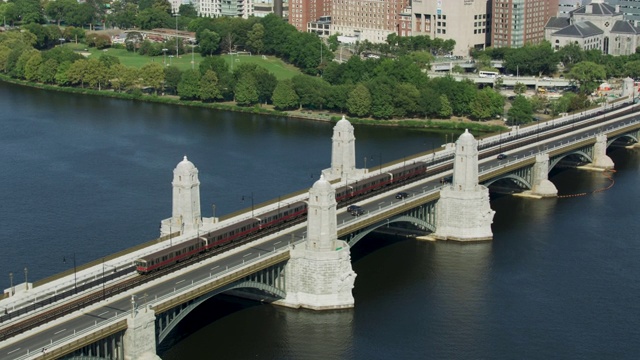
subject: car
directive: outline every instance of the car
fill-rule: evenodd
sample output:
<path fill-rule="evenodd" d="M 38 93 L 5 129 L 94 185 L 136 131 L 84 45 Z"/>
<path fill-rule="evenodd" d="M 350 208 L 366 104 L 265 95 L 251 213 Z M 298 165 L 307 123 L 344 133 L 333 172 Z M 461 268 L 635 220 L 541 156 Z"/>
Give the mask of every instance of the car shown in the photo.
<path fill-rule="evenodd" d="M 403 199 L 408 197 L 408 193 L 406 192 L 400 192 L 396 194 L 395 198 L 398 199 Z"/>
<path fill-rule="evenodd" d="M 347 210 L 348 212 L 352 213 L 357 210 L 362 209 L 360 206 L 354 204 L 349 206 L 348 205 Z"/>
<path fill-rule="evenodd" d="M 503 153 L 501 155 L 500 153 L 497 157 L 498 160 L 502 160 L 507 158 L 507 155 Z"/>
<path fill-rule="evenodd" d="M 440 183 L 451 183 L 453 179 L 453 176 L 446 176 L 448 177 L 444 177 L 440 179 Z"/>
<path fill-rule="evenodd" d="M 351 212 L 351 215 L 354 216 L 359 216 L 364 214 L 366 212 L 361 208 L 360 207 Z"/>

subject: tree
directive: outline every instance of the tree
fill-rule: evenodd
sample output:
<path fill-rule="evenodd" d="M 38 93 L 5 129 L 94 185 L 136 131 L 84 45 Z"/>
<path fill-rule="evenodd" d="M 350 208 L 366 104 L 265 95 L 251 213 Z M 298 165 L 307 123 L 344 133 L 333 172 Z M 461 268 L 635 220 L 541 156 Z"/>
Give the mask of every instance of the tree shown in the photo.
<path fill-rule="evenodd" d="M 351 92 L 348 97 L 346 104 L 347 109 L 348 113 L 359 117 L 363 117 L 368 115 L 371 110 L 371 101 L 372 103 L 371 95 L 368 88 L 362 84 L 358 84 Z"/>
<path fill-rule="evenodd" d="M 640 60 L 633 60 L 635 61 L 626 62 L 628 63 L 624 64 L 624 69 L 625 75 L 635 79 L 640 78 Z"/>
<path fill-rule="evenodd" d="M 481 120 L 487 120 L 503 113 L 504 103 L 504 98 L 497 92 L 490 88 L 485 88 L 482 90 L 477 92 L 474 99 L 470 105 L 471 115 L 474 119 Z"/>
<path fill-rule="evenodd" d="M 165 87 L 165 91 L 168 91 L 172 93 L 177 94 L 178 85 L 181 79 L 182 73 L 180 69 L 175 66 L 169 66 L 164 68 Z"/>
<path fill-rule="evenodd" d="M 274 107 L 278 110 L 287 110 L 292 109 L 298 106 L 299 100 L 298 96 L 295 91 L 293 83 L 290 78 L 279 82 L 274 89 L 272 99 Z"/>
<path fill-rule="evenodd" d="M 178 13 L 183 17 L 193 18 L 197 18 L 198 16 L 197 11 L 193 4 L 189 3 L 190 4 L 181 4 L 179 8 Z"/>
<path fill-rule="evenodd" d="M 196 70 L 188 69 L 182 73 L 182 77 L 177 89 L 179 95 L 181 99 L 190 100 L 199 98 L 200 94 L 200 80 L 201 76 L 200 72 Z"/>
<path fill-rule="evenodd" d="M 148 63 L 143 66 L 140 73 L 142 80 L 142 85 L 153 88 L 157 94 L 161 91 L 164 80 L 164 70 L 162 65 L 158 63 L 152 62 L 154 63 Z"/>
<path fill-rule="evenodd" d="M 206 102 L 210 102 L 215 100 L 221 98 L 220 91 L 218 87 L 218 78 L 215 72 L 211 70 L 207 70 L 202 76 L 200 80 L 200 92 L 199 96 L 202 101 Z"/>
<path fill-rule="evenodd" d="M 37 81 L 38 79 L 40 68 L 42 64 L 42 57 L 40 52 L 34 52 L 27 61 L 25 65 L 24 72 L 24 76 L 27 81 Z"/>
<path fill-rule="evenodd" d="M 277 79 L 274 75 L 263 68 L 259 68 L 254 74 L 256 80 L 256 84 L 258 93 L 259 101 L 266 104 L 271 101 L 274 90 L 278 83 Z"/>
<path fill-rule="evenodd" d="M 525 84 L 520 82 L 516 82 L 514 86 L 514 93 L 519 95 L 525 93 L 527 88 Z"/>
<path fill-rule="evenodd" d="M 606 73 L 603 66 L 589 61 L 584 61 L 574 65 L 568 75 L 570 78 L 578 81 L 580 85 L 580 93 L 589 94 L 596 90 L 602 80 L 606 79 Z"/>
<path fill-rule="evenodd" d="M 261 23 L 257 23 L 253 25 L 251 30 L 247 34 L 247 46 L 251 51 L 256 53 L 261 54 L 264 49 L 264 44 L 263 40 L 265 31 L 264 27 Z"/>
<path fill-rule="evenodd" d="M 259 101 L 258 91 L 257 87 L 257 83 L 255 78 L 252 73 L 247 73 L 240 77 L 236 85 L 235 89 L 235 93 L 236 103 L 241 106 L 249 106 L 253 105 Z"/>
<path fill-rule="evenodd" d="M 38 81 L 47 84 L 53 84 L 55 81 L 55 77 L 59 64 L 55 59 L 49 59 L 44 62 L 40 68 L 38 75 Z"/>
<path fill-rule="evenodd" d="M 509 109 L 507 114 L 509 123 L 512 125 L 516 125 L 527 124 L 533 120 L 533 108 L 530 102 L 522 95 L 517 95 L 512 103 L 512 107 Z"/>
<path fill-rule="evenodd" d="M 67 79 L 70 84 L 80 84 L 83 89 L 84 87 L 85 77 L 88 70 L 88 60 L 82 59 L 84 60 L 79 60 L 72 63 L 67 72 Z"/>
<path fill-rule="evenodd" d="M 14 0 L 15 8 L 18 12 L 20 18 L 23 24 L 36 23 L 40 24 L 44 22 L 44 10 L 39 0 Z"/>
<path fill-rule="evenodd" d="M 205 29 L 195 35 L 199 46 L 199 51 L 202 56 L 213 55 L 218 49 L 220 42 L 220 37 L 217 33 L 207 29 Z"/>
<path fill-rule="evenodd" d="M 90 58 L 86 63 L 86 67 L 83 76 L 83 80 L 88 83 L 90 87 L 96 89 L 101 90 L 102 86 L 108 82 L 109 76 L 109 69 L 102 64 L 99 59 L 94 58 Z"/>
<path fill-rule="evenodd" d="M 449 101 L 449 100 L 446 95 L 441 95 L 439 99 L 440 101 L 440 107 L 438 111 L 438 115 L 442 118 L 450 118 L 453 112 L 453 110 Z"/>

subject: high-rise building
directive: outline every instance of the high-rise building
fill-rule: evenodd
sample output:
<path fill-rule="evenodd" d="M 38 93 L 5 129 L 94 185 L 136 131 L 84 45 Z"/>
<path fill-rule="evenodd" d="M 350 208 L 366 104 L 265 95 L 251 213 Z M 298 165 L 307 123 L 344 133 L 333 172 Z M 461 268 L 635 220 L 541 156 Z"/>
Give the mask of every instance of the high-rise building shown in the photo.
<path fill-rule="evenodd" d="M 561 17 L 570 17 L 570 12 L 577 9 L 578 8 L 582 5 L 584 5 L 590 2 L 590 0 L 559 0 L 558 15 L 556 16 Z M 556 15 L 551 15 L 554 16 Z"/>
<path fill-rule="evenodd" d="M 463 0 L 414 0 L 412 4 L 411 35 L 415 36 L 422 35 L 427 35 L 433 38 L 440 38 L 445 40 L 452 39 L 456 41 L 456 45 L 452 54 L 464 56 L 469 55 L 469 50 L 473 48 L 483 48 L 489 44 L 490 34 L 490 12 L 488 7 L 491 3 L 486 0 L 477 0 L 473 1 Z"/>
<path fill-rule="evenodd" d="M 305 32 L 307 31 L 308 23 L 317 21 L 322 17 L 331 16 L 332 0 L 289 0 L 289 14 L 288 18 L 291 25 L 295 26 L 298 31 Z"/>
<path fill-rule="evenodd" d="M 493 47 L 521 47 L 528 43 L 537 43 L 544 40 L 544 28 L 547 22 L 552 16 L 556 16 L 559 8 L 559 0 L 492 0 L 492 39 L 491 43 Z"/>
<path fill-rule="evenodd" d="M 248 18 L 248 17 L 253 16 L 253 0 L 194 0 L 192 3 L 198 15 L 202 17 L 218 17 L 223 16 Z"/>
<path fill-rule="evenodd" d="M 402 34 L 400 27 L 403 22 L 400 15 L 410 6 L 410 0 L 333 0 L 331 13 L 332 17 L 331 33 L 340 33 L 341 35 L 357 37 L 360 41 L 367 40 L 371 42 L 378 43 L 386 41 L 388 35 L 393 33 Z M 290 14 L 292 9 L 290 5 Z"/>
<path fill-rule="evenodd" d="M 606 1 L 612 5 L 619 5 L 619 9 L 624 15 L 624 19 L 628 20 L 633 22 L 635 26 L 640 26 L 640 0 L 622 0 L 614 2 Z"/>

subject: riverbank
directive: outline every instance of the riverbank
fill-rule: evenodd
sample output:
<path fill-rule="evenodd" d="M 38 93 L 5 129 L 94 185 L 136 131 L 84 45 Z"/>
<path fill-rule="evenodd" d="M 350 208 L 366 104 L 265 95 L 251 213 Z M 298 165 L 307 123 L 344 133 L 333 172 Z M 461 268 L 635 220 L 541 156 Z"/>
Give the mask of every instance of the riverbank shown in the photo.
<path fill-rule="evenodd" d="M 182 100 L 175 96 L 160 96 L 140 93 L 134 94 L 118 92 L 111 90 L 100 90 L 72 87 L 64 87 L 30 82 L 9 77 L 4 74 L 0 74 L 0 81 L 44 90 L 86 95 L 101 96 L 122 99 L 186 106 L 207 108 L 219 110 L 267 115 L 284 117 L 315 121 L 336 122 L 342 118 L 343 114 L 324 111 L 301 110 L 283 111 L 276 110 L 270 105 L 247 107 L 238 106 L 233 103 L 206 103 L 199 101 Z M 398 119 L 384 120 L 353 118 L 348 119 L 353 124 L 377 126 L 387 126 L 413 128 L 419 128 L 444 131 L 469 129 L 473 132 L 492 133 L 506 129 L 507 127 L 490 122 L 481 123 L 462 118 L 456 118 L 452 120 L 428 119 Z"/>

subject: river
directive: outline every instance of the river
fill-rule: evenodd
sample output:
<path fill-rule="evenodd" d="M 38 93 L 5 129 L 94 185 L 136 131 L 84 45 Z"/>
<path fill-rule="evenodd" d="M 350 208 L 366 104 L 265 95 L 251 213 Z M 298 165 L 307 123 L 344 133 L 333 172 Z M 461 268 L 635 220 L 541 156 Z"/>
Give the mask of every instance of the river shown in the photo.
<path fill-rule="evenodd" d="M 447 359 L 458 358 L 495 359 L 532 358 L 635 359 L 640 352 L 640 331 L 635 323 L 640 316 L 640 242 L 635 200 L 639 199 L 640 157 L 637 150 L 616 150 L 610 154 L 617 166 L 612 189 L 575 198 L 536 200 L 492 195 L 494 241 L 481 243 L 423 242 L 374 234 L 352 248 L 353 267 L 357 275 L 354 292 L 356 304 L 353 310 L 322 312 L 288 309 L 227 297 L 215 297 L 193 312 L 158 349 L 162 359 Z M 71 255 L 81 264 L 157 237 L 160 219 L 170 217 L 172 170 L 185 154 L 200 169 L 202 215 L 210 217 L 215 203 L 217 217 L 251 205 L 241 199 L 253 193 L 256 203 L 309 187 L 330 164 L 332 124 L 49 92 L 0 83 L 0 148 L 4 157 L 0 170 L 1 220 L 0 284 L 9 288 L 9 272 L 14 273 L 14 282 L 23 282 L 25 266 L 29 282 L 69 269 Z M 413 130 L 356 126 L 358 166 L 372 166 L 423 151 L 444 142 L 445 135 Z M 588 192 L 608 186 L 609 180 L 601 174 L 568 169 L 551 175 L 561 194 Z"/>

